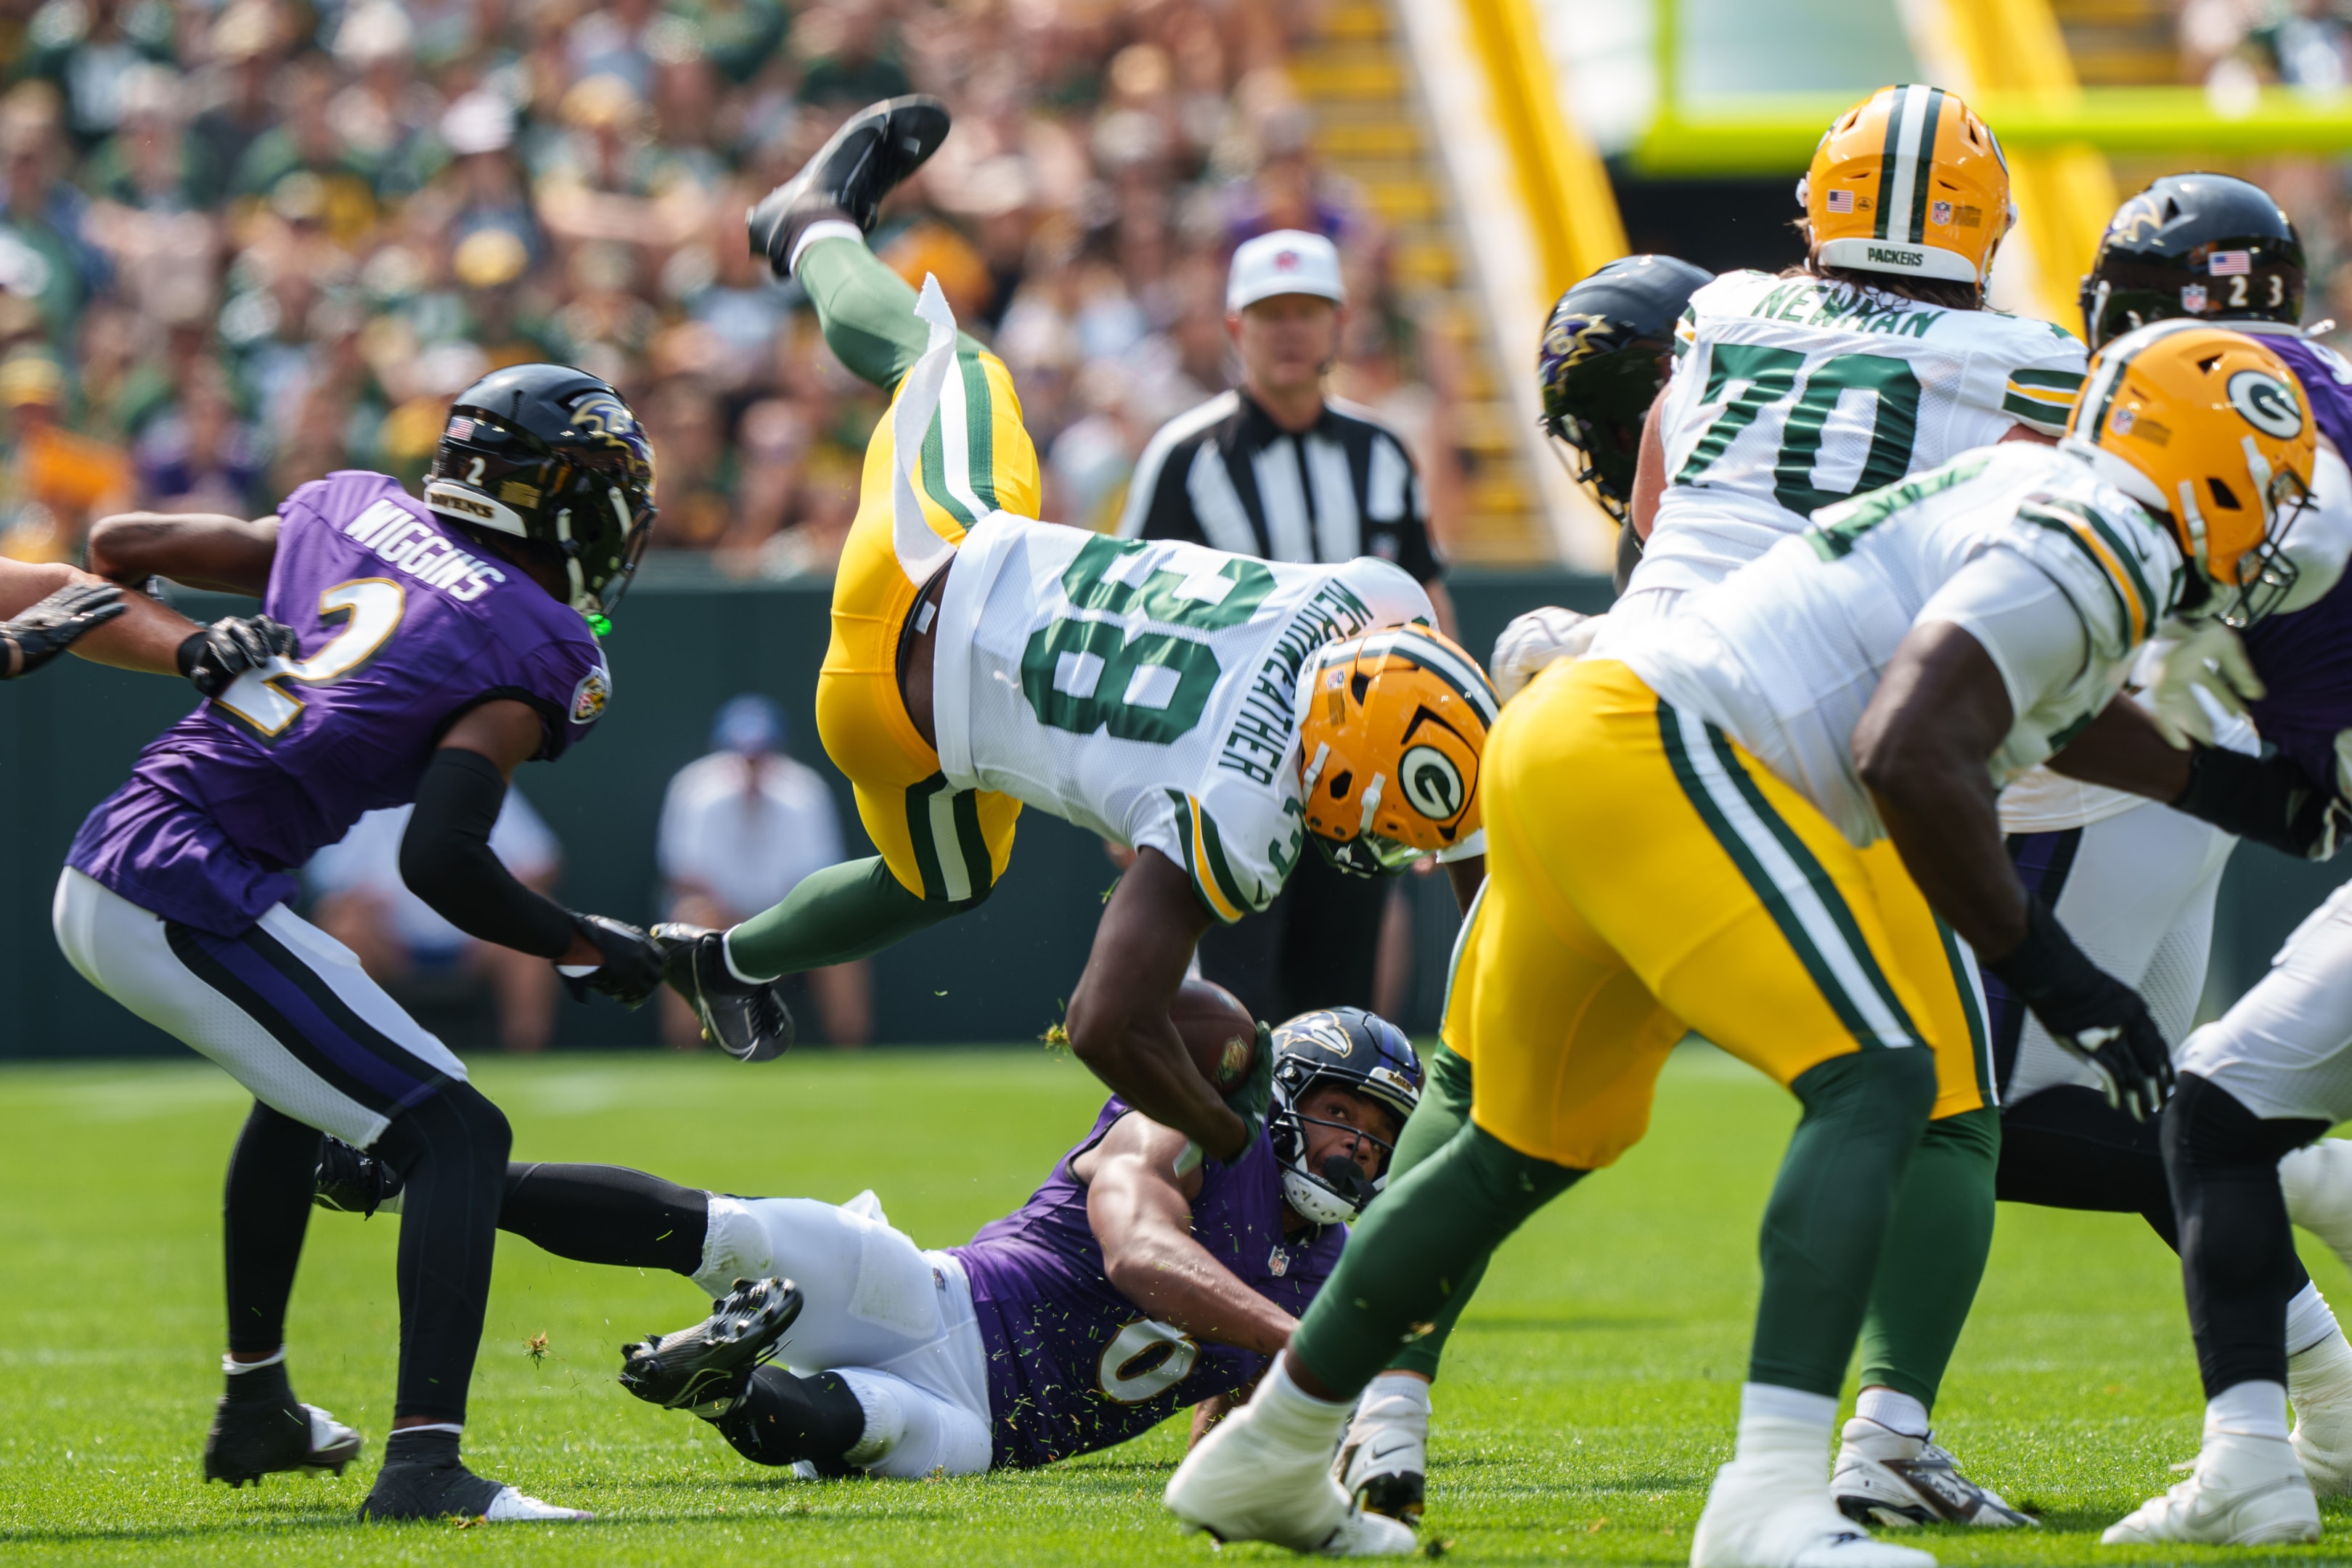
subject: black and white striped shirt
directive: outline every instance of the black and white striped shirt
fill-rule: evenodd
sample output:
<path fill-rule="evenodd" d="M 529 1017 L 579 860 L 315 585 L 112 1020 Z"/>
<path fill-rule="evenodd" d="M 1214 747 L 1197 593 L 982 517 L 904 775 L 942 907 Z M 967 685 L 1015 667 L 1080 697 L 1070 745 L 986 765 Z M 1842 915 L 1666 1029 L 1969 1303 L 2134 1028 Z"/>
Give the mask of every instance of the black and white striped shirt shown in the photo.
<path fill-rule="evenodd" d="M 1118 531 L 1121 538 L 1179 538 L 1230 552 L 1280 562 L 1337 563 L 1366 554 L 1387 559 L 1425 584 L 1443 572 L 1429 540 L 1423 486 L 1400 439 L 1364 408 L 1328 399 L 1318 422 L 1300 436 L 1281 429 L 1245 393 L 1228 392 L 1169 422 L 1152 437 L 1139 460 Z"/>

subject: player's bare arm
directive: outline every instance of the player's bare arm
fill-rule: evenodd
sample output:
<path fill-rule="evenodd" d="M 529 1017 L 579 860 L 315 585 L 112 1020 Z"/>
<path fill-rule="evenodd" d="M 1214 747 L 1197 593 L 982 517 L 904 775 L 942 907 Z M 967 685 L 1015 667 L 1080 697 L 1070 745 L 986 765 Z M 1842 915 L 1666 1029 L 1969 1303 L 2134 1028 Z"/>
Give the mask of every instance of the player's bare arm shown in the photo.
<path fill-rule="evenodd" d="M 267 589 L 280 521 L 274 515 L 248 521 L 224 514 L 170 514 L 131 512 L 102 519 L 93 526 L 88 546 L 90 571 L 110 581 L 135 585 L 158 575 L 202 590 L 257 596 Z"/>
<path fill-rule="evenodd" d="M 2328 779 L 2313 779 L 2294 758 L 2281 751 L 2259 757 L 2194 742 L 2178 749 L 2139 703 L 2119 696 L 2048 765 L 2069 777 L 2154 798 L 2233 834 L 2298 858 L 2328 859 L 2343 837 L 2346 809 Z"/>
<path fill-rule="evenodd" d="M 2025 936 L 2027 899 L 2003 848 L 1995 795 L 1984 762 L 2000 747 L 2014 719 L 2006 688 L 1992 659 L 1973 636 L 1949 622 L 1916 626 L 1899 647 L 1853 735 L 1855 765 L 1911 875 L 1929 901 L 1980 954 L 2005 954 Z"/>
<path fill-rule="evenodd" d="M 1222 1100 L 1192 1065 L 1170 1018 L 1170 1008 L 1199 939 L 1212 921 L 1185 871 L 1155 849 L 1145 848 L 1121 879 L 1108 905 L 1065 1020 L 1074 1054 L 1113 1090 L 1150 1119 L 1193 1142 L 1213 1158 L 1235 1159 L 1244 1152 L 1255 1130 Z"/>
<path fill-rule="evenodd" d="M 1087 1221 L 1103 1252 L 1105 1276 L 1118 1291 L 1153 1318 L 1196 1338 L 1271 1355 L 1286 1345 L 1296 1321 L 1223 1267 L 1192 1235 L 1191 1201 L 1202 1188 L 1202 1169 L 1196 1165 L 1180 1176 L 1173 1172 L 1188 1141 L 1186 1134 L 1133 1113 L 1118 1121 L 1100 1142 L 1071 1163 L 1073 1174 L 1087 1184 Z"/>

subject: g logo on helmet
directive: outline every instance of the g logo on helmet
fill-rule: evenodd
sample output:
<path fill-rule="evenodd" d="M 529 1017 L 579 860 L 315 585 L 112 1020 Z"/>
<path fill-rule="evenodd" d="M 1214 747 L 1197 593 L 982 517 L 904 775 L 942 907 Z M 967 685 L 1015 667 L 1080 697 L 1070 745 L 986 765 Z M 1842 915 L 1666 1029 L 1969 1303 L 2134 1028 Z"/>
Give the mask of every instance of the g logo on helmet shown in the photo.
<path fill-rule="evenodd" d="M 1441 823 L 1452 820 L 1464 807 L 1466 793 L 1460 772 L 1451 758 L 1435 747 L 1424 744 L 1407 748 L 1399 764 L 1399 782 L 1410 805 L 1425 818 Z"/>
<path fill-rule="evenodd" d="M 2227 382 L 2226 394 L 2231 405 L 2258 430 L 2277 439 L 2285 440 L 2300 436 L 2305 423 L 2300 399 L 2295 391 L 2275 376 L 2262 371 L 2249 369 L 2237 372 Z"/>

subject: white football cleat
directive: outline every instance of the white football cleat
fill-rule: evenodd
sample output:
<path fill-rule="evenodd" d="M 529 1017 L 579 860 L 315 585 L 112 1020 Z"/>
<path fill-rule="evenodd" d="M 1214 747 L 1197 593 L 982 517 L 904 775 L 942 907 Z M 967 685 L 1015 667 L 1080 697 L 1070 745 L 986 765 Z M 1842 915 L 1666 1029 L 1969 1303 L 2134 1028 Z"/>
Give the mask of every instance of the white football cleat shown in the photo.
<path fill-rule="evenodd" d="M 1966 1479 L 1952 1456 L 1927 1437 L 1909 1437 L 1869 1418 L 1856 1417 L 1845 1422 L 1830 1489 L 1838 1511 L 1858 1523 L 1894 1527 L 1942 1523 L 1999 1528 L 2038 1525 L 2039 1521 L 2010 1506 L 1996 1493 Z"/>
<path fill-rule="evenodd" d="M 2232 1545 L 2254 1545 L 2318 1542 L 2322 1531 L 2316 1502 L 2295 1452 L 2288 1441 L 2225 1433 L 2208 1437 L 2189 1478 L 2148 1501 L 2102 1533 L 2102 1544 L 2145 1544 L 2185 1542 Z"/>
<path fill-rule="evenodd" d="M 2284 1156 L 2279 1166 L 2282 1189 L 2292 1223 L 2322 1239 L 2347 1267 L 2352 1267 L 2352 1142 L 2327 1138 Z"/>
<path fill-rule="evenodd" d="M 558 1507 L 524 1494 L 510 1484 L 500 1489 L 480 1517 L 486 1522 L 582 1521 L 594 1517 L 590 1511 Z"/>
<path fill-rule="evenodd" d="M 2352 1494 L 2352 1350 L 2338 1331 L 2289 1357 L 2287 1389 L 2295 1419 L 2289 1439 L 2317 1499 Z"/>
<path fill-rule="evenodd" d="M 1413 1531 L 1398 1521 L 1356 1510 L 1330 1471 L 1331 1453 L 1323 1447 L 1302 1447 L 1270 1430 L 1263 1408 L 1253 1403 L 1226 1416 L 1184 1459 L 1164 1490 L 1163 1501 L 1189 1528 L 1206 1531 L 1220 1542 L 1265 1541 L 1299 1552 L 1340 1556 L 1405 1554 L 1418 1550 Z"/>
<path fill-rule="evenodd" d="M 1342 1442 L 1333 1470 L 1346 1494 L 1362 1509 L 1416 1527 L 1423 1515 L 1425 1502 L 1429 1414 L 1426 1404 L 1395 1399 L 1374 1400 L 1369 1390 Z"/>
<path fill-rule="evenodd" d="M 1734 1460 L 1719 1468 L 1694 1536 L 1691 1568 L 1936 1568 L 1937 1560 L 1927 1552 L 1876 1541 L 1837 1510 L 1814 1468 Z"/>

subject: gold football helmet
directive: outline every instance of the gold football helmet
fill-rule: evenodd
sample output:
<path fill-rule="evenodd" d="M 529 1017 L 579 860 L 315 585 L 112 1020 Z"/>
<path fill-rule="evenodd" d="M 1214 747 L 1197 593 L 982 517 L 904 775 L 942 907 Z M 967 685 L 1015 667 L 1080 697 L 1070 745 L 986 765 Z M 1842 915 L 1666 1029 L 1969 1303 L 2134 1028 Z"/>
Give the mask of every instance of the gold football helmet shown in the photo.
<path fill-rule="evenodd" d="M 2280 545 L 2312 491 L 2316 428 L 2299 383 L 2287 364 L 2257 339 L 2191 319 L 2159 321 L 2108 342 L 2096 354 L 2067 426 L 2065 447 L 2089 459 L 2105 478 L 2168 518 L 2183 553 L 2222 595 L 2221 615 L 2233 625 L 2246 625 L 2273 610 L 2294 586 L 2297 568 Z"/>
<path fill-rule="evenodd" d="M 1821 265 L 1983 284 L 2000 242 L 2016 219 L 2006 163 L 1993 132 L 1956 96 L 1936 87 L 1911 84 L 1883 88 L 1837 118 L 1821 139 L 1799 192 L 1816 261 Z"/>
<path fill-rule="evenodd" d="M 1473 657 L 1439 633 L 1416 624 L 1328 645 L 1302 670 L 1298 679 L 1301 790 L 1307 829 L 1326 858 L 1340 869 L 1367 876 L 1394 873 L 1423 855 L 1457 846 L 1479 830 L 1478 773 L 1484 743 L 1500 707 L 1491 684 Z"/>

